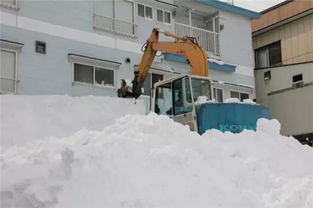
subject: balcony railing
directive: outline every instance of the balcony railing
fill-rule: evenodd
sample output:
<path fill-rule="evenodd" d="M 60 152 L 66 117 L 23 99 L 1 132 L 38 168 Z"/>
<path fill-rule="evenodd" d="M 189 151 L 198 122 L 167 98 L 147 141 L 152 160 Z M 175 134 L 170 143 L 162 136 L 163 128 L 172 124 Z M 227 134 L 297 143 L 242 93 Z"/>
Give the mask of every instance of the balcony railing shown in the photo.
<path fill-rule="evenodd" d="M 207 52 L 216 56 L 219 56 L 220 52 L 219 43 L 219 33 L 199 28 L 194 27 L 187 25 L 179 23 L 174 23 L 175 29 L 175 33 L 179 35 L 194 37 L 197 39 L 199 45 L 201 45 Z"/>
<path fill-rule="evenodd" d="M 95 14 L 94 15 L 94 28 L 98 30 L 100 30 L 112 32 L 124 35 L 135 37 L 137 34 L 137 25 L 133 23 L 129 22 L 128 22 L 114 18 L 107 17 Z"/>

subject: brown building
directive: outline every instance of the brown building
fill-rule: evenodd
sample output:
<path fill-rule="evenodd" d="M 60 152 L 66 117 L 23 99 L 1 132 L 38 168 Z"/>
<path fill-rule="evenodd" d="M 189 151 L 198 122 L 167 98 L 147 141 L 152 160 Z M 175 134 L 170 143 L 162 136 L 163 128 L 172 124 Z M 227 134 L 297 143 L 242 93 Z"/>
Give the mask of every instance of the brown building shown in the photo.
<path fill-rule="evenodd" d="M 312 145 L 313 139 L 313 0 L 287 0 L 262 12 L 261 18 L 256 20 L 252 20 L 253 40 L 253 46 L 255 53 L 255 72 L 256 98 L 257 102 L 270 108 L 273 117 L 278 119 L 282 125 L 281 133 L 285 135 L 293 135 L 303 143 L 308 143 Z"/>

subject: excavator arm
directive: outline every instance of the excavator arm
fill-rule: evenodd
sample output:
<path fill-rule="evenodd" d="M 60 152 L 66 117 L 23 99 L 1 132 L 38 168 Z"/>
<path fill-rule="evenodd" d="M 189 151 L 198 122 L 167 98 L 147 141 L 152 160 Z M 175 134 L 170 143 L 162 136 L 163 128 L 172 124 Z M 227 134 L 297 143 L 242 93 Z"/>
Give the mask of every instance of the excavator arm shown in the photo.
<path fill-rule="evenodd" d="M 172 42 L 166 41 L 159 41 L 159 35 L 160 31 L 158 29 L 154 28 L 150 36 L 145 45 L 144 49 L 144 53 L 142 57 L 138 68 L 138 72 L 135 72 L 135 76 L 132 82 L 133 86 L 131 97 L 138 98 L 141 94 L 141 89 L 150 69 L 157 52 L 166 52 L 175 54 L 180 55 L 186 58 L 191 67 L 191 74 L 201 76 L 208 76 L 209 72 L 208 64 L 207 59 L 207 55 L 204 49 L 196 43 L 195 38 L 191 37 L 183 36 L 176 35 L 169 32 L 164 32 L 164 35 L 176 39 Z"/>

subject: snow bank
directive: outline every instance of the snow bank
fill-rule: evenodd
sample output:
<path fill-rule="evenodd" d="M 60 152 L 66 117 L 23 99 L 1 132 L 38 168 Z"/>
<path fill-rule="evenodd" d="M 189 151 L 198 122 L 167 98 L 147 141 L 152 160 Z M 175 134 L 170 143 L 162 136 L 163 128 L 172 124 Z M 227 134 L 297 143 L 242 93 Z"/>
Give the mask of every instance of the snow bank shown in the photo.
<path fill-rule="evenodd" d="M 239 134 L 225 133 L 215 130 L 208 131 L 202 136 L 175 122 L 164 116 L 150 115 L 128 115 L 117 120 L 114 124 L 110 125 L 99 131 L 81 130 L 73 135 L 58 139 L 50 137 L 43 140 L 37 140 L 24 146 L 17 146 L 9 148 L 1 155 L 2 179 L 1 189 L 2 207 L 45 208 L 55 207 L 60 208 L 101 208 L 105 207 L 116 208 L 172 208 L 176 207 L 187 208 L 217 207 L 224 208 L 308 208 L 313 206 L 313 153 L 312 148 L 302 145 L 294 139 L 277 134 L 277 125 L 271 125 L 274 121 L 260 121 L 257 132 L 246 130 Z"/>
<path fill-rule="evenodd" d="M 113 123 L 115 119 L 123 116 L 127 114 L 144 114 L 145 110 L 143 102 L 139 102 L 134 105 L 134 100 L 95 96 L 78 97 L 62 96 L 22 96 L 0 95 L 1 111 L 1 146 L 6 148 L 12 145 L 23 145 L 30 141 L 45 138 L 49 136 L 62 137 L 71 135 L 81 129 L 100 130 Z"/>

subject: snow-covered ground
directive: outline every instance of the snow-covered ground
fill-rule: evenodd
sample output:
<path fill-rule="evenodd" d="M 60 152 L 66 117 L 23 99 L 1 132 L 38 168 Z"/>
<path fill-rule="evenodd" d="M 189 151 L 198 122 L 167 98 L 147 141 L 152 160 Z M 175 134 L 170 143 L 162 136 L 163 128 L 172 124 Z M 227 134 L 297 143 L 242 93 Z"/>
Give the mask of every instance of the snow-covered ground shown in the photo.
<path fill-rule="evenodd" d="M 105 207 L 116 208 L 205 208 L 209 207 L 218 208 L 313 208 L 313 152 L 311 147 L 301 145 L 293 138 L 281 136 L 279 132 L 280 125 L 276 120 L 259 120 L 257 131 L 244 131 L 240 134 L 222 133 L 216 130 L 210 130 L 201 136 L 164 116 L 158 116 L 154 114 L 144 115 L 143 104 L 115 98 L 84 97 L 78 98 L 55 96 L 28 97 L 24 96 L 1 96 L 1 138 L 7 140 L 11 136 L 19 146 L 12 146 L 12 142 L 7 142 L 1 153 L 1 207 L 46 208 L 54 207 L 63 208 L 101 208 Z M 23 112 L 23 102 L 25 107 Z"/>

